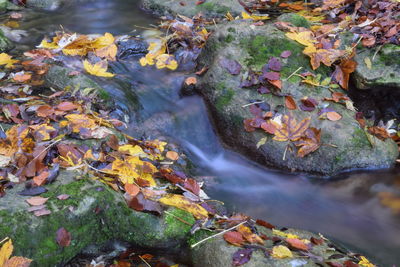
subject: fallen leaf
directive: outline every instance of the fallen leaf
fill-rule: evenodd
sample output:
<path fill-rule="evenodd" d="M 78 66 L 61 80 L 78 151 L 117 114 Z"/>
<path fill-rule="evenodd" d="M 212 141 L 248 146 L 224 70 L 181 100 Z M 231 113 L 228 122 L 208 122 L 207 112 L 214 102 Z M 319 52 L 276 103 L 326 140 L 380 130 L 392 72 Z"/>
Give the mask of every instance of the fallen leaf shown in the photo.
<path fill-rule="evenodd" d="M 285 96 L 285 105 L 289 110 L 293 110 L 297 109 L 297 106 L 295 100 L 294 101 L 293 97 L 289 96 Z"/>
<path fill-rule="evenodd" d="M 1 53 L 0 56 L 0 65 L 5 65 L 6 68 L 12 68 L 15 63 L 19 62 L 19 60 L 13 60 L 11 56 L 6 53 Z"/>
<path fill-rule="evenodd" d="M 57 244 L 61 247 L 67 247 L 70 245 L 71 241 L 71 234 L 63 227 L 62 227 L 58 229 L 56 233 L 56 240 Z"/>
<path fill-rule="evenodd" d="M 329 120 L 333 121 L 337 121 L 341 119 L 343 117 L 340 114 L 334 111 L 330 111 L 332 112 L 327 112 L 326 115 Z"/>
<path fill-rule="evenodd" d="M 382 127 L 376 126 L 372 126 L 374 127 L 368 127 L 368 132 L 373 135 L 377 137 L 379 139 L 383 141 L 391 137 L 390 136 L 390 135 L 386 129 Z"/>
<path fill-rule="evenodd" d="M 277 246 L 274 246 L 272 250 L 272 255 L 270 255 L 274 258 L 278 258 L 280 259 L 287 258 L 292 258 L 293 256 L 292 252 L 285 246 L 281 245 Z"/>
<path fill-rule="evenodd" d="M 224 58 L 220 60 L 220 65 L 226 69 L 231 75 L 236 75 L 240 74 L 242 67 L 236 60 L 232 60 Z"/>
<path fill-rule="evenodd" d="M 86 60 L 83 62 L 84 68 L 89 74 L 96 76 L 103 77 L 113 77 L 116 75 L 114 74 L 106 71 L 108 67 L 107 62 L 103 61 L 98 62 L 93 65 L 91 64 Z"/>
<path fill-rule="evenodd" d="M 284 240 L 289 244 L 289 245 L 292 249 L 293 248 L 301 250 L 306 251 L 309 249 L 308 247 L 302 240 L 293 238 L 288 238 Z"/>
<path fill-rule="evenodd" d="M 18 256 L 14 256 L 7 260 L 3 267 L 29 267 L 32 261 L 33 260 L 23 257 Z"/>
<path fill-rule="evenodd" d="M 65 200 L 70 198 L 70 195 L 66 194 L 60 194 L 62 195 L 58 195 L 57 198 L 57 199 L 61 200 Z"/>
<path fill-rule="evenodd" d="M 173 151 L 169 151 L 166 153 L 166 157 L 171 160 L 175 161 L 179 159 L 179 154 L 177 152 Z"/>
<path fill-rule="evenodd" d="M 354 60 L 350 59 L 348 59 L 335 66 L 335 72 L 334 70 L 333 76 L 342 88 L 347 90 L 350 76 L 350 74 L 354 72 L 356 68 L 357 64 Z"/>
<path fill-rule="evenodd" d="M 41 208 L 43 209 L 36 210 L 34 211 L 34 215 L 38 217 L 47 215 L 51 214 L 51 211 L 46 208 Z"/>
<path fill-rule="evenodd" d="M 321 145 L 321 131 L 322 130 L 311 127 L 311 128 L 307 129 L 304 136 L 298 141 L 297 141 L 295 145 L 301 147 L 298 151 L 298 155 L 299 157 L 303 157 L 317 150 Z"/>
<path fill-rule="evenodd" d="M 232 231 L 225 233 L 223 236 L 226 242 L 227 242 L 233 245 L 237 246 L 241 246 L 246 241 L 243 238 L 242 234 L 236 231 Z"/>
<path fill-rule="evenodd" d="M 48 198 L 45 198 L 37 196 L 35 197 L 33 197 L 26 200 L 26 202 L 30 204 L 32 206 L 37 206 L 45 204 L 48 200 Z"/>
<path fill-rule="evenodd" d="M 257 243 L 262 245 L 264 244 L 264 240 L 257 235 L 258 234 L 253 233 L 249 227 L 242 224 L 243 225 L 241 225 L 237 227 L 237 231 L 243 236 L 245 240 L 252 244 Z"/>
<path fill-rule="evenodd" d="M 140 192 L 140 188 L 136 185 L 127 183 L 127 184 L 124 185 L 124 188 L 127 193 L 131 196 L 134 197 Z"/>
<path fill-rule="evenodd" d="M 195 77 L 189 77 L 185 79 L 185 85 L 189 86 L 192 85 L 196 85 L 197 83 L 197 78 Z"/>
<path fill-rule="evenodd" d="M 3 244 L 0 250 L 0 266 L 4 266 L 5 262 L 11 257 L 13 250 L 13 246 L 12 241 L 10 238 L 8 241 Z"/>
<path fill-rule="evenodd" d="M 280 56 L 283 58 L 287 58 L 291 56 L 292 52 L 288 50 L 284 51 L 283 51 Z"/>
<path fill-rule="evenodd" d="M 204 208 L 197 204 L 190 201 L 183 196 L 182 195 L 172 194 L 167 194 L 167 195 L 159 199 L 159 202 L 166 205 L 173 206 L 186 211 L 190 213 L 197 219 L 204 219 L 208 218 L 208 213 Z"/>
<path fill-rule="evenodd" d="M 275 135 L 273 139 L 274 140 L 282 142 L 287 141 L 295 141 L 299 140 L 308 128 L 309 127 L 311 118 L 306 118 L 301 121 L 302 122 L 297 123 L 296 119 L 291 115 L 290 114 L 288 115 L 284 115 L 282 119 L 282 123 L 281 127 L 277 128 L 275 132 Z"/>
<path fill-rule="evenodd" d="M 232 259 L 232 264 L 235 266 L 240 266 L 250 261 L 252 254 L 253 250 L 249 248 L 244 248 L 246 249 L 240 249 L 233 254 Z"/>

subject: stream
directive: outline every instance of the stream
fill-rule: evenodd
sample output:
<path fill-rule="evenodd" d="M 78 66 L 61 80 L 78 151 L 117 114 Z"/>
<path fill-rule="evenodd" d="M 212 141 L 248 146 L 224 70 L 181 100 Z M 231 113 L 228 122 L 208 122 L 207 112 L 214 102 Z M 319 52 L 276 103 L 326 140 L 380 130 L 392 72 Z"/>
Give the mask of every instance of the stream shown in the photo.
<path fill-rule="evenodd" d="M 196 167 L 194 171 L 206 183 L 206 190 L 212 198 L 225 202 L 230 211 L 243 212 L 256 218 L 263 219 L 279 226 L 294 227 L 321 233 L 325 236 L 343 244 L 352 250 L 365 255 L 382 266 L 389 266 L 400 263 L 400 214 L 381 205 L 380 198 L 383 192 L 399 193 L 400 189 L 400 169 L 384 170 L 369 170 L 344 173 L 330 180 L 314 178 L 301 174 L 293 174 L 265 168 L 224 147 L 216 132 L 209 113 L 201 97 L 197 96 L 182 96 L 179 91 L 184 78 L 184 73 L 157 70 L 152 67 L 139 67 L 138 58 L 133 57 L 115 63 L 111 66 L 113 72 L 118 74 L 116 80 L 103 85 L 112 95 L 122 110 L 129 112 L 130 122 L 127 131 L 131 136 L 157 138 L 164 137 L 171 142 L 179 144 Z M 28 36 L 20 41 L 29 48 L 39 44 L 44 35 L 59 30 L 61 25 L 68 30 L 85 34 L 110 32 L 115 35 L 129 34 L 140 35 L 146 27 L 157 23 L 157 19 L 141 10 L 137 0 L 99 0 L 89 3 L 66 7 L 60 10 L 51 12 L 26 10 L 19 29 L 28 31 Z M 141 105 L 140 116 L 134 109 L 138 101 Z"/>

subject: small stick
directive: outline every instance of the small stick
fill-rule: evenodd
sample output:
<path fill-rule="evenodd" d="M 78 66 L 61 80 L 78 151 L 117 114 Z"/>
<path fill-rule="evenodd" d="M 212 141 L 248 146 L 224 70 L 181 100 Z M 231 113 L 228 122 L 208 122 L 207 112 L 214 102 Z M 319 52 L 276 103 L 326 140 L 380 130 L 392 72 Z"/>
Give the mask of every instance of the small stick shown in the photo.
<path fill-rule="evenodd" d="M 242 108 L 244 108 L 248 106 L 250 106 L 256 104 L 264 103 L 266 101 L 259 101 L 257 102 L 250 103 L 248 104 L 242 105 Z"/>
<path fill-rule="evenodd" d="M 138 255 L 141 260 L 149 267 L 151 267 L 151 266 L 142 256 Z"/>
<path fill-rule="evenodd" d="M 304 67 L 300 67 L 296 70 L 290 75 L 286 78 L 283 80 L 286 81 L 289 79 Z"/>
<path fill-rule="evenodd" d="M 283 157 L 282 161 L 283 160 L 287 159 L 286 158 L 286 154 L 289 146 L 289 144 L 288 144 L 285 149 Z"/>
<path fill-rule="evenodd" d="M 192 226 L 192 224 L 191 224 L 179 217 L 167 211 L 165 211 L 163 212 L 172 216 L 183 223 L 188 224 L 186 225 Z"/>
<path fill-rule="evenodd" d="M 381 49 L 383 46 L 382 44 L 381 46 L 379 46 L 377 50 L 375 52 L 372 58 L 372 60 L 373 62 L 377 54 Z"/>
<path fill-rule="evenodd" d="M 191 244 L 191 248 L 193 248 L 202 243 L 210 239 L 223 234 L 230 231 L 247 222 L 248 221 L 244 221 L 240 223 L 235 226 L 225 230 L 221 232 L 208 237 L 192 245 Z"/>
<path fill-rule="evenodd" d="M 329 144 L 320 144 L 323 146 L 327 146 L 335 148 L 339 148 L 338 147 L 337 145 Z"/>
<path fill-rule="evenodd" d="M 59 139 L 50 144 L 41 151 L 32 161 L 36 160 L 39 156 L 51 147 L 57 143 L 63 140 L 61 139 L 63 138 Z"/>

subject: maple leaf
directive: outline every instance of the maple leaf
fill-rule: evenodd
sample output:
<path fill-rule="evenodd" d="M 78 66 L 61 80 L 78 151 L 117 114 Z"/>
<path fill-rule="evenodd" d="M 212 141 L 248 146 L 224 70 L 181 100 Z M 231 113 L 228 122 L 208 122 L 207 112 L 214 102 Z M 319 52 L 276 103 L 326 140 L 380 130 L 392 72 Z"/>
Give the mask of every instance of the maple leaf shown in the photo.
<path fill-rule="evenodd" d="M 198 204 L 192 202 L 183 196 L 182 195 L 172 194 L 167 194 L 167 195 L 159 199 L 159 202 L 166 205 L 173 206 L 186 211 L 190 213 L 197 219 L 207 219 L 208 217 L 208 211 Z"/>
<path fill-rule="evenodd" d="M 237 230 L 245 239 L 247 241 L 250 243 L 258 243 L 262 245 L 264 244 L 264 242 L 257 234 L 253 233 L 249 227 L 244 225 L 240 225 L 237 229 Z"/>
<path fill-rule="evenodd" d="M 308 128 L 310 124 L 310 119 L 309 117 L 304 119 L 299 123 L 297 123 L 296 119 L 290 114 L 288 115 L 284 115 L 282 119 L 282 122 L 281 127 L 277 128 L 275 132 L 275 135 L 273 139 L 274 140 L 282 142 L 289 141 L 296 141 L 300 139 Z"/>
<path fill-rule="evenodd" d="M 174 56 L 166 54 L 162 54 L 156 57 L 156 65 L 157 69 L 160 69 L 167 68 L 171 70 L 176 70 L 178 66 L 178 64 L 176 60 L 175 61 Z"/>
<path fill-rule="evenodd" d="M 297 141 L 295 145 L 301 147 L 298 151 L 298 156 L 303 157 L 317 150 L 321 145 L 321 140 L 320 142 L 321 135 L 321 131 L 322 130 L 311 127 L 311 128 L 307 129 L 305 133 L 305 136 L 303 137 L 298 141 Z"/>
<path fill-rule="evenodd" d="M 11 56 L 6 53 L 1 53 L 0 56 L 0 65 L 5 65 L 6 68 L 12 68 L 15 63 L 19 62 L 19 60 L 15 60 L 11 58 L 13 57 Z"/>
<path fill-rule="evenodd" d="M 118 49 L 114 42 L 115 42 L 115 39 L 113 35 L 109 33 L 105 33 L 104 36 L 102 36 L 96 39 L 92 46 L 95 50 L 95 54 L 100 57 L 103 58 L 111 60 L 116 60 L 117 51 Z"/>
<path fill-rule="evenodd" d="M 107 63 L 106 61 L 102 61 L 98 62 L 93 65 L 91 64 L 86 60 L 83 62 L 84 68 L 89 74 L 96 76 L 103 77 L 113 77 L 116 75 L 107 71 Z"/>

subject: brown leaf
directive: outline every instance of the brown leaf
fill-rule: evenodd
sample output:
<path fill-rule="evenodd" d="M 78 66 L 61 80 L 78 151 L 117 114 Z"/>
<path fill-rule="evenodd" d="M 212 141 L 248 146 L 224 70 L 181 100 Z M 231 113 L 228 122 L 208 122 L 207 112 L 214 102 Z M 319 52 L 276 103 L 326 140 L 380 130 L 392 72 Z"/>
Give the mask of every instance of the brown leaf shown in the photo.
<path fill-rule="evenodd" d="M 186 179 L 183 186 L 184 186 L 184 188 L 192 192 L 196 195 L 198 196 L 200 191 L 200 187 L 196 180 L 189 178 L 187 179 Z"/>
<path fill-rule="evenodd" d="M 334 111 L 329 111 L 331 112 L 327 112 L 326 115 L 329 120 L 333 121 L 337 121 L 341 119 L 343 117 L 340 114 Z"/>
<path fill-rule="evenodd" d="M 192 85 L 196 85 L 197 83 L 197 78 L 195 77 L 189 77 L 185 79 L 185 85 L 189 86 Z"/>
<path fill-rule="evenodd" d="M 299 157 L 303 157 L 317 150 L 321 145 L 321 140 L 320 142 L 321 136 L 321 131 L 322 130 L 311 127 L 311 128 L 307 129 L 305 133 L 305 136 L 300 139 L 300 140 L 296 142 L 296 146 L 299 146 L 300 148 L 298 151 L 298 155 Z"/>
<path fill-rule="evenodd" d="M 244 225 L 241 225 L 237 227 L 237 231 L 244 237 L 244 239 L 250 243 L 255 244 L 253 243 L 258 243 L 262 245 L 264 244 L 264 240 L 256 234 L 252 232 L 250 228 L 249 227 Z"/>
<path fill-rule="evenodd" d="M 47 215 L 51 214 L 51 211 L 44 207 L 44 208 L 37 210 L 34 211 L 34 215 L 38 217 Z"/>
<path fill-rule="evenodd" d="M 357 64 L 354 60 L 350 59 L 347 60 L 342 62 L 338 65 L 335 68 L 335 72 L 334 70 L 333 76 L 342 88 L 347 90 L 348 88 L 348 84 L 350 76 L 350 74 L 354 72 L 356 68 Z"/>
<path fill-rule="evenodd" d="M 71 241 L 71 234 L 63 227 L 62 227 L 58 229 L 56 233 L 56 242 L 57 242 L 59 246 L 63 247 L 67 247 L 70 245 Z"/>
<path fill-rule="evenodd" d="M 295 101 L 292 96 L 285 96 L 285 105 L 289 110 L 293 110 L 297 109 L 297 106 Z"/>
<path fill-rule="evenodd" d="M 25 201 L 30 204 L 32 206 L 37 206 L 45 204 L 48 200 L 48 198 L 44 198 L 39 196 L 35 196 L 35 197 L 30 198 Z"/>
<path fill-rule="evenodd" d="M 47 105 L 43 105 L 39 107 L 36 111 L 37 115 L 40 117 L 48 117 L 53 114 L 54 114 L 55 111 L 54 110 L 51 106 Z"/>
<path fill-rule="evenodd" d="M 292 249 L 293 248 L 301 250 L 306 251 L 308 250 L 308 246 L 301 240 L 296 238 L 288 238 L 284 240 L 289 244 L 289 245 Z"/>
<path fill-rule="evenodd" d="M 265 227 L 269 229 L 274 229 L 275 227 L 275 226 L 263 220 L 259 219 L 257 219 L 256 221 L 256 225 L 257 224 L 261 226 Z"/>
<path fill-rule="evenodd" d="M 166 153 L 166 157 L 171 160 L 175 161 L 179 159 L 179 154 L 177 152 L 173 151 L 169 151 Z"/>
<path fill-rule="evenodd" d="M 372 126 L 374 127 L 368 127 L 368 132 L 371 134 L 375 136 L 379 139 L 383 141 L 388 138 L 390 138 L 390 136 L 386 129 L 382 127 L 376 126 Z"/>
<path fill-rule="evenodd" d="M 239 75 L 242 67 L 236 60 L 232 60 L 224 58 L 220 60 L 220 65 L 226 69 L 229 73 L 233 75 Z"/>
<path fill-rule="evenodd" d="M 282 119 L 282 126 L 275 131 L 275 137 L 272 139 L 274 140 L 282 142 L 289 141 L 296 141 L 300 139 L 308 128 L 309 127 L 311 118 L 306 118 L 301 121 L 302 122 L 297 123 L 296 119 L 290 114 L 288 115 L 284 115 Z"/>
<path fill-rule="evenodd" d="M 67 101 L 65 102 L 63 102 L 58 105 L 57 104 L 57 109 L 63 111 L 68 111 L 76 109 L 80 106 L 78 105 L 77 105 L 71 102 Z"/>
<path fill-rule="evenodd" d="M 124 186 L 125 191 L 131 196 L 134 197 L 140 192 L 140 188 L 137 185 L 126 183 Z"/>
<path fill-rule="evenodd" d="M 268 82 L 274 86 L 279 89 L 282 89 L 282 81 L 280 80 L 269 80 Z"/>
<path fill-rule="evenodd" d="M 224 237 L 225 241 L 231 244 L 236 246 L 240 246 L 244 244 L 245 240 L 243 238 L 242 234 L 236 231 L 231 231 L 226 233 L 222 236 Z"/>
<path fill-rule="evenodd" d="M 14 256 L 12 257 L 6 261 L 3 267 L 29 267 L 32 261 L 33 260 L 23 257 L 18 256 Z"/>

